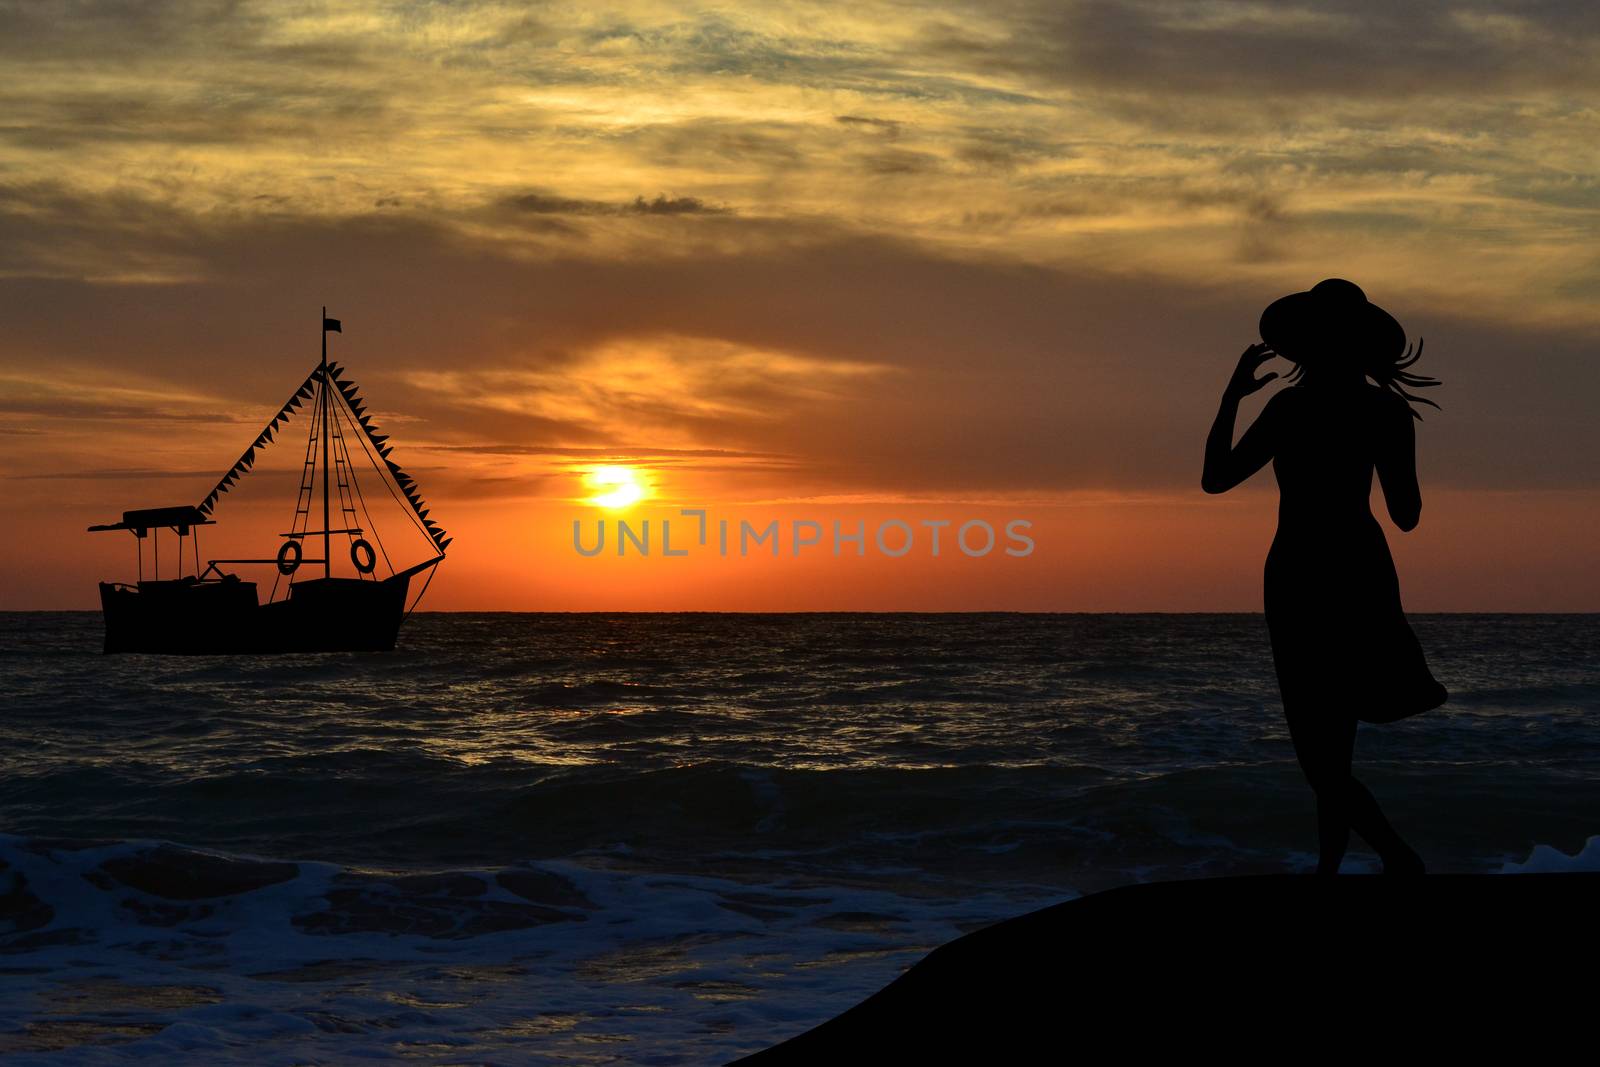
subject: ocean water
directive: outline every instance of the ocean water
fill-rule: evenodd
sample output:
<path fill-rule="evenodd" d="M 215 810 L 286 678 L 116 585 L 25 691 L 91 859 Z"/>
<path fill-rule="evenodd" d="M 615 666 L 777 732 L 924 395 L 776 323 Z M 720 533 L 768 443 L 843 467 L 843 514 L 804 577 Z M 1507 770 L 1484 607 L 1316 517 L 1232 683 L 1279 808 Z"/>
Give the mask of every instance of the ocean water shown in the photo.
<path fill-rule="evenodd" d="M 350 1063 L 397 1056 L 423 1063 L 692 1064 L 725 1062 L 819 1023 L 880 987 L 932 948 L 962 932 L 1082 893 L 1134 881 L 1307 870 L 1314 865 L 1314 812 L 1280 716 L 1263 621 L 1255 615 L 415 615 L 393 654 L 216 658 L 102 657 L 97 614 L 0 614 L 0 1049 L 8 1063 Z M 1413 623 L 1452 702 L 1403 724 L 1361 727 L 1357 770 L 1435 872 L 1595 869 L 1600 858 L 1600 616 L 1414 616 Z M 1377 869 L 1358 841 L 1345 870 Z"/>

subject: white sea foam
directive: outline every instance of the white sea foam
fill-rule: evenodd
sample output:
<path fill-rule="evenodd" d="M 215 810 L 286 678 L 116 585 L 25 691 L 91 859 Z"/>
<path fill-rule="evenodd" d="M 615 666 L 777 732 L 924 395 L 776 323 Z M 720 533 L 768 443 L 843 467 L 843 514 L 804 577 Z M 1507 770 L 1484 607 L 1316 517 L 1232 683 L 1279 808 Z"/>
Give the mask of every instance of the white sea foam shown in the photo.
<path fill-rule="evenodd" d="M 759 886 L 721 878 L 641 874 L 571 861 L 531 864 L 517 869 L 568 882 L 584 900 L 574 919 L 462 937 L 369 932 L 309 933 L 303 917 L 326 912 L 339 889 L 359 885 L 369 896 L 344 906 L 359 918 L 368 902 L 404 904 L 469 919 L 471 907 L 529 903 L 496 882 L 494 872 L 460 872 L 483 883 L 479 896 L 407 897 L 404 879 L 307 862 L 287 881 L 221 897 L 178 902 L 106 880 L 105 863 L 151 855 L 159 842 L 126 842 L 62 851 L 0 836 L 0 856 L 10 865 L 0 889 L 22 887 L 56 911 L 48 924 L 0 939 L 6 994 L 0 1008 L 0 1049 L 18 1064 L 196 1060 L 264 1064 L 355 1061 L 399 1054 L 418 1059 L 571 1063 L 575 1058 L 670 1064 L 726 1061 L 806 1029 L 872 993 L 933 947 L 973 927 L 1041 904 L 995 894 L 961 900 L 789 881 Z M 59 1051 L 48 1047 L 64 1025 L 78 1028 Z M 239 861 L 245 858 L 185 850 L 182 854 Z"/>
<path fill-rule="evenodd" d="M 1499 871 L 1506 874 L 1535 873 L 1600 872 L 1600 835 L 1589 837 L 1577 854 L 1569 855 L 1551 846 L 1540 844 L 1535 846 L 1527 860 L 1521 863 L 1505 863 Z"/>

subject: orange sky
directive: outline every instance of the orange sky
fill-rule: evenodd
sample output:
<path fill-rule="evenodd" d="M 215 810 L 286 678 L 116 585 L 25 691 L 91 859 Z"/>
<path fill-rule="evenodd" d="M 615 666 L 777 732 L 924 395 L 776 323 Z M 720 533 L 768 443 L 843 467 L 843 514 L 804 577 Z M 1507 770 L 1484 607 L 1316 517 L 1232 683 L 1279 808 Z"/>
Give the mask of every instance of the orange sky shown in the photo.
<path fill-rule="evenodd" d="M 1600 610 L 1600 569 L 1593 563 L 1597 438 L 1596 82 L 1600 22 L 1587 5 L 1134 3 L 854 4 L 234 4 L 0 6 L 0 49 L 8 72 L 0 144 L 0 466 L 12 532 L 0 608 L 94 607 L 96 580 L 132 577 L 132 538 L 82 532 L 128 508 L 197 502 L 316 362 L 318 308 L 345 321 L 331 344 L 455 541 L 426 606 L 520 610 L 735 609 L 1256 610 L 1274 512 L 1269 475 L 1222 499 L 1198 491 L 1201 448 L 1223 381 L 1268 301 L 1332 275 L 1353 278 L 1427 345 L 1421 370 L 1445 381 L 1418 430 L 1425 513 L 1416 533 L 1389 533 L 1412 610 Z M 584 559 L 571 546 L 572 519 L 598 520 L 583 473 L 605 463 L 638 469 L 654 496 L 629 514 L 638 521 L 689 506 L 765 521 L 1032 520 L 1037 551 L 1024 559 L 966 556 Z M 247 490 L 222 498 L 206 554 L 270 555 L 292 505 L 299 421 Z"/>

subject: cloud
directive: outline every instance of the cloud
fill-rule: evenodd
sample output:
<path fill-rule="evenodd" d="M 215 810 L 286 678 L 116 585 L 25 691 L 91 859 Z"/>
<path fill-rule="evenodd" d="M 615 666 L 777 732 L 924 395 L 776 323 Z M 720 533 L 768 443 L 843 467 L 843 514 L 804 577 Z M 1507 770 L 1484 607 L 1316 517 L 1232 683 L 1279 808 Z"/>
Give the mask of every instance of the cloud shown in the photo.
<path fill-rule="evenodd" d="M 508 197 L 503 201 L 507 206 L 517 210 L 537 214 L 613 214 L 621 211 L 618 206 L 598 201 L 554 196 L 538 193 L 526 193 Z"/>
<path fill-rule="evenodd" d="M 75 373 L 47 376 L 36 372 L 0 373 L 0 415 L 25 416 L 34 419 L 100 421 L 133 421 L 147 423 L 241 421 L 237 414 L 219 410 L 218 398 L 181 388 L 164 387 L 157 383 L 133 385 L 109 381 L 110 373 L 102 369 L 90 375 Z"/>
<path fill-rule="evenodd" d="M 938 170 L 942 164 L 940 157 L 932 153 L 893 149 L 886 149 L 864 155 L 860 158 L 865 169 L 876 175 L 918 174 Z"/>
<path fill-rule="evenodd" d="M 1157 273 L 1040 265 L 948 252 L 932 242 L 855 234 L 824 224 L 716 217 L 721 236 L 705 245 L 534 257 L 492 235 L 473 237 L 450 220 L 404 214 L 345 219 L 246 217 L 180 227 L 179 250 L 204 280 L 142 285 L 65 279 L 0 279 L 0 368 L 10 368 L 0 391 L 14 413 L 0 424 L 25 429 L 108 412 L 136 433 L 142 420 L 167 416 L 197 430 L 163 444 L 173 470 L 225 465 L 240 447 L 229 433 L 203 425 L 280 402 L 318 358 L 311 322 L 324 303 L 346 326 L 331 342 L 400 451 L 442 449 L 456 478 L 538 476 L 601 456 L 631 454 L 726 495 L 1055 493 L 1189 487 L 1216 390 L 1267 301 L 1317 279 L 1294 269 L 1246 285 L 1220 276 L 1176 281 Z M 1446 381 L 1422 433 L 1432 483 L 1487 486 L 1591 486 L 1594 431 L 1586 404 L 1597 374 L 1586 329 L 1498 321 L 1491 309 L 1371 282 L 1355 272 L 1372 296 L 1428 341 L 1427 369 Z M 16 436 L 15 462 L 40 470 L 70 469 L 41 450 L 51 439 Z M 84 438 L 82 469 L 104 469 L 103 442 Z M 158 439 L 128 437 L 116 447 L 134 455 Z M 741 472 L 719 486 L 704 481 L 715 469 Z"/>
<path fill-rule="evenodd" d="M 964 68 L 1083 89 L 1177 98 L 1193 95 L 1256 100 L 1268 114 L 1277 110 L 1262 93 L 1312 106 L 1328 95 L 1397 101 L 1417 97 L 1501 96 L 1509 92 L 1591 91 L 1593 65 L 1600 52 L 1600 15 L 1585 3 L 1398 4 L 1369 0 L 1341 4 L 1233 2 L 1197 4 L 1157 0 L 1078 0 L 1069 4 L 1030 0 L 995 7 L 996 33 L 945 21 L 929 25 L 916 50 L 948 59 Z"/>
<path fill-rule="evenodd" d="M 1019 2 L 989 5 L 815 6 L 798 23 L 770 3 L 715 10 L 638 1 L 594 12 L 493 3 L 283 8 L 197 0 L 160 4 L 7 5 L 0 13 L 16 74 L 0 94 L 0 166 L 90 207 L 94 226 L 28 209 L 7 218 L 0 273 L 179 281 L 196 268 L 180 247 L 193 220 L 355 218 L 377 207 L 533 244 L 532 254 L 636 255 L 641 241 L 745 241 L 752 230 L 645 233 L 652 224 L 742 218 L 926 239 L 1028 262 L 1118 263 L 1129 269 L 1252 276 L 1257 261 L 1304 267 L 1344 256 L 1348 241 L 1372 250 L 1364 270 L 1438 279 L 1441 291 L 1476 285 L 1463 265 L 1491 247 L 1521 288 L 1505 306 L 1561 297 L 1568 318 L 1586 302 L 1561 295 L 1595 274 L 1580 227 L 1597 200 L 1585 154 L 1597 18 L 1583 4 L 1467 5 Z M 109 206 L 154 205 L 169 218 L 121 221 Z M 530 187 L 529 174 L 560 174 L 560 190 Z M 1417 229 L 1441 238 L 1419 246 Z"/>
<path fill-rule="evenodd" d="M 1218 377 L 1269 299 L 1330 274 L 1352 276 L 1420 327 L 1446 386 L 1444 415 L 1427 423 L 1441 478 L 1468 485 L 1590 484 L 1594 434 L 1577 399 L 1596 381 L 1587 340 L 1598 320 L 1591 218 L 1599 196 L 1586 156 L 1596 92 L 1581 74 L 1594 49 L 1596 16 L 1578 5 L 1016 4 L 815 7 L 799 19 L 759 2 L 717 12 L 641 2 L 597 11 L 485 3 L 280 8 L 225 3 L 0 5 L 0 48 L 13 72 L 0 98 L 0 364 L 32 384 L 0 384 L 8 451 L 37 464 L 40 429 L 85 418 L 199 423 L 281 398 L 317 355 L 307 324 L 325 303 L 347 326 L 334 341 L 405 448 L 444 449 L 467 477 L 510 486 L 550 466 L 621 454 L 687 471 L 785 469 L 794 493 L 948 493 L 1188 486 Z M 161 453 L 173 470 L 204 467 L 209 439 Z M 1499 450 L 1465 428 L 1487 423 L 1527 448 Z M 138 395 L 95 391 L 135 371 Z M 81 441 L 83 470 L 105 467 Z"/>
<path fill-rule="evenodd" d="M 485 455 L 552 457 L 575 462 L 593 461 L 671 463 L 708 459 L 756 460 L 777 463 L 793 463 L 795 458 L 779 454 L 710 448 L 666 448 L 620 444 L 603 447 L 588 447 L 499 443 L 466 445 L 430 445 L 424 447 L 430 451 L 467 453 Z"/>
<path fill-rule="evenodd" d="M 834 401 L 857 383 L 877 378 L 889 368 L 864 362 L 802 356 L 778 350 L 749 347 L 714 338 L 636 333 L 585 348 L 550 367 L 479 367 L 469 371 L 414 370 L 405 375 L 406 385 L 433 398 L 435 405 L 536 420 L 546 426 L 565 425 L 579 441 L 648 438 L 657 452 L 670 447 L 674 455 L 715 454 L 727 459 L 740 450 L 695 448 L 696 444 L 709 436 L 742 437 L 764 420 L 804 418 L 817 407 Z"/>
<path fill-rule="evenodd" d="M 848 126 L 865 129 L 876 132 L 891 140 L 897 139 L 900 134 L 902 125 L 900 121 L 869 116 L 847 115 L 835 115 L 835 121 Z"/>
<path fill-rule="evenodd" d="M 717 214 L 728 213 L 730 209 L 722 207 L 710 207 L 696 197 L 668 197 L 664 195 L 657 195 L 653 200 L 647 201 L 642 197 L 638 197 L 623 209 L 628 213 L 652 215 Z"/>
<path fill-rule="evenodd" d="M 138 481 L 148 480 L 179 479 L 194 481 L 216 476 L 216 470 L 173 470 L 138 468 L 108 468 L 23 474 L 9 474 L 4 476 L 12 479 L 50 481 L 75 480 Z"/>
<path fill-rule="evenodd" d="M 649 201 L 638 195 L 631 202 L 613 203 L 577 198 L 553 196 L 540 193 L 523 193 L 504 198 L 502 204 L 517 211 L 540 215 L 660 215 L 727 214 L 731 209 L 708 205 L 697 197 L 675 197 L 659 194 Z"/>

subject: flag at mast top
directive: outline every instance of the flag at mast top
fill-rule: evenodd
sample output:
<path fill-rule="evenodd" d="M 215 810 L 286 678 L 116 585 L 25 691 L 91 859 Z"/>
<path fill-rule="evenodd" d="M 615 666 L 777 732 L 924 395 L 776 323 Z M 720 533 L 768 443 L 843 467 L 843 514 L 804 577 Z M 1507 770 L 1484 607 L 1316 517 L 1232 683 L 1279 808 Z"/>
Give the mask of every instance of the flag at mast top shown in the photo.
<path fill-rule="evenodd" d="M 341 325 L 341 320 L 327 317 L 324 312 L 323 325 L 323 332 L 342 332 Z"/>

